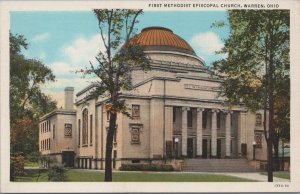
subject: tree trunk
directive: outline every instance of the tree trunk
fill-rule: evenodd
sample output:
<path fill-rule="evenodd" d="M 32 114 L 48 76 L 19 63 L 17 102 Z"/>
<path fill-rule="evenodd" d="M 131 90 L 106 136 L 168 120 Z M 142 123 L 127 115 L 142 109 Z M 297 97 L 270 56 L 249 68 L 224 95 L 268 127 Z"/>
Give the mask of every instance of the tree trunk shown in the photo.
<path fill-rule="evenodd" d="M 274 169 L 276 171 L 280 170 L 279 169 L 280 164 L 279 153 L 279 137 L 276 135 L 278 134 L 274 135 L 274 140 L 273 144 L 274 150 L 274 166 L 275 164 Z"/>
<path fill-rule="evenodd" d="M 109 128 L 107 132 L 106 145 L 105 165 L 105 182 L 112 182 L 112 157 L 113 141 L 113 137 L 115 132 L 117 115 L 116 113 L 110 113 Z"/>

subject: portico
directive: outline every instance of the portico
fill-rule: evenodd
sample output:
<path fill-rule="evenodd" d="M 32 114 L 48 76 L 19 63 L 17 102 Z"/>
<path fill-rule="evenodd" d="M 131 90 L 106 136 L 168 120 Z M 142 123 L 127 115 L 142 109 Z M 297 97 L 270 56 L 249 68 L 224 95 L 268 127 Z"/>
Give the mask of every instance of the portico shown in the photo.
<path fill-rule="evenodd" d="M 173 142 L 173 156 L 180 158 L 231 158 L 237 156 L 236 150 L 237 142 L 237 136 L 238 112 L 235 113 L 229 110 L 218 108 L 191 107 L 183 106 L 181 107 L 173 106 L 173 115 L 169 114 L 165 116 L 172 116 L 172 118 L 166 120 L 173 120 L 172 130 Z M 234 113 L 235 115 L 234 119 L 231 118 Z"/>

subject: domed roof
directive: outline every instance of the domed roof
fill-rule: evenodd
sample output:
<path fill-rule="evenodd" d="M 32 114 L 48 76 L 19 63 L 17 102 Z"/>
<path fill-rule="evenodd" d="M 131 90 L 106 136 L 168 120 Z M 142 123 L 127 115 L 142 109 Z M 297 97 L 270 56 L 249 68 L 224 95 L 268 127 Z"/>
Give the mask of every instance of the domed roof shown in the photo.
<path fill-rule="evenodd" d="M 169 29 L 161 27 L 147 27 L 149 28 L 144 28 L 141 32 L 141 33 L 132 38 L 128 43 L 133 42 L 145 47 L 145 50 L 152 50 L 169 51 L 182 52 L 188 54 L 195 55 L 195 53 L 191 46 L 183 39 L 177 35 L 173 33 L 173 31 Z"/>

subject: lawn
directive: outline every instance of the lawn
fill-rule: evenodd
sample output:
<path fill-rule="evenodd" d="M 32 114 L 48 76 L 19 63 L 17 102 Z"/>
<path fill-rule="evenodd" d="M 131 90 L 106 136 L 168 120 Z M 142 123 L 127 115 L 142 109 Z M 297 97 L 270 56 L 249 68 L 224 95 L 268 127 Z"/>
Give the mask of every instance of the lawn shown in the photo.
<path fill-rule="evenodd" d="M 290 179 L 290 172 L 284 171 L 276 171 L 278 172 L 273 172 L 273 176 L 276 177 L 286 179 Z M 264 172 L 260 174 L 265 175 L 267 176 L 268 175 L 267 172 Z"/>
<path fill-rule="evenodd" d="M 231 176 L 211 174 L 186 173 L 175 173 L 165 172 L 161 173 L 155 172 L 113 172 L 113 181 L 116 182 L 253 182 L 253 180 L 245 179 Z M 104 176 L 104 172 L 100 171 L 84 171 L 71 169 L 66 172 L 67 180 L 69 182 L 103 182 Z M 17 177 L 16 180 L 18 182 L 43 182 L 48 181 L 47 170 L 42 170 L 38 179 L 38 169 L 26 169 L 26 175 L 21 177 L 21 176 Z"/>

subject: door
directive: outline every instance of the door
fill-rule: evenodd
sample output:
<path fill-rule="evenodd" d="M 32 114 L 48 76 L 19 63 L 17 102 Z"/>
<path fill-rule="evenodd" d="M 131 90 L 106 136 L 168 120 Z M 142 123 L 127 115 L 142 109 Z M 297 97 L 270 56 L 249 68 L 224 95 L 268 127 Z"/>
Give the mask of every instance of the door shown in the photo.
<path fill-rule="evenodd" d="M 217 139 L 217 158 L 221 158 L 221 139 Z"/>
<path fill-rule="evenodd" d="M 188 138 L 187 141 L 187 154 L 188 158 L 193 158 L 194 153 L 193 138 Z"/>
<path fill-rule="evenodd" d="M 203 158 L 207 158 L 207 139 L 203 139 L 202 142 L 202 156 Z"/>
<path fill-rule="evenodd" d="M 63 164 L 67 167 L 74 167 L 74 155 L 75 155 L 73 151 L 65 151 L 63 152 L 62 153 L 62 160 Z"/>

